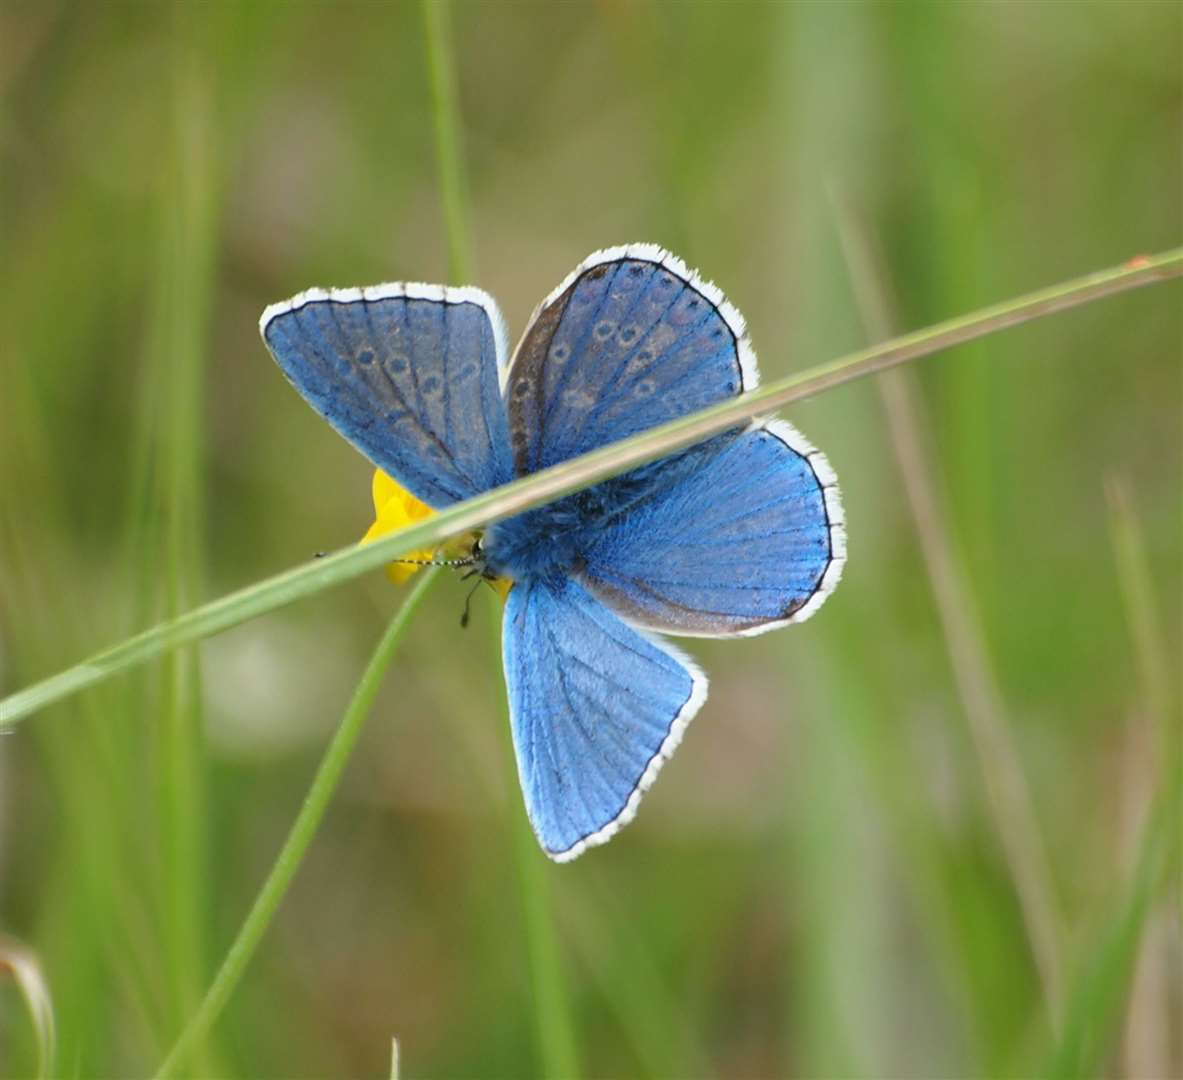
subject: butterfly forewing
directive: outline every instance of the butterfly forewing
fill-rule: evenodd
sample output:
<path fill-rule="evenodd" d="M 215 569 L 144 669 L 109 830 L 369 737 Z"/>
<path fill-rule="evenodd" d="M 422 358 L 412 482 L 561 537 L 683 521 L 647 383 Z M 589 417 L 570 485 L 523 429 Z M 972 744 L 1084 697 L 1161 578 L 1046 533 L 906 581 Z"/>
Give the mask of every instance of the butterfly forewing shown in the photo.
<path fill-rule="evenodd" d="M 507 399 L 515 468 L 519 476 L 543 468 L 728 398 L 755 385 L 755 365 L 744 336 L 742 320 L 714 287 L 702 281 L 677 259 L 645 244 L 594 255 L 541 306 L 519 345 L 507 381 Z"/>
<path fill-rule="evenodd" d="M 512 477 L 504 406 L 498 380 L 499 355 L 503 349 L 500 318 L 493 300 L 477 290 L 395 285 L 361 290 L 313 290 L 267 310 L 261 323 L 264 339 L 286 375 L 308 402 L 367 457 L 428 505 L 442 507 L 503 483 Z"/>

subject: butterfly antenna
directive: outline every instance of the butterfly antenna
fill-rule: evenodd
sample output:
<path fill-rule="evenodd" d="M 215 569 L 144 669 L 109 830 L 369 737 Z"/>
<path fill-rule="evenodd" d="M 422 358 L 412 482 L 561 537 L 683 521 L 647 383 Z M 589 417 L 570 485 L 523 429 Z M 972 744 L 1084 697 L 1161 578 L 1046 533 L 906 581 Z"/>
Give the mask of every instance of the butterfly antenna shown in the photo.
<path fill-rule="evenodd" d="M 467 595 L 465 601 L 464 609 L 460 621 L 460 625 L 462 629 L 467 627 L 470 617 L 470 609 L 471 599 L 481 584 L 483 578 L 478 578 L 474 585 Z"/>
<path fill-rule="evenodd" d="M 391 562 L 418 566 L 437 566 L 454 567 L 473 566 L 477 560 L 471 557 L 460 559 L 446 560 L 398 558 L 390 560 Z M 327 551 L 316 551 L 313 555 L 313 559 L 321 559 L 327 557 Z"/>

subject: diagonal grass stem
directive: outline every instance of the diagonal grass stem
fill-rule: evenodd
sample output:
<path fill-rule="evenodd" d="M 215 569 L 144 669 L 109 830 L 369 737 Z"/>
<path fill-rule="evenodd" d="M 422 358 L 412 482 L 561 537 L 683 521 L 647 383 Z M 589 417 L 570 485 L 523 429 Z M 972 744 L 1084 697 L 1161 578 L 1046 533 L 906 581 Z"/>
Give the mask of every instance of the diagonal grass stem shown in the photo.
<path fill-rule="evenodd" d="M 1017 325 L 1145 285 L 1183 276 L 1183 247 L 1026 294 L 847 355 L 770 384 L 758 390 L 663 425 L 482 494 L 447 509 L 422 522 L 361 547 L 351 547 L 251 585 L 134 636 L 0 701 L 0 729 L 9 728 L 38 709 L 188 642 L 200 640 L 279 607 L 364 574 L 409 551 L 436 546 L 446 540 L 545 503 L 688 446 L 744 422 L 844 384 Z"/>

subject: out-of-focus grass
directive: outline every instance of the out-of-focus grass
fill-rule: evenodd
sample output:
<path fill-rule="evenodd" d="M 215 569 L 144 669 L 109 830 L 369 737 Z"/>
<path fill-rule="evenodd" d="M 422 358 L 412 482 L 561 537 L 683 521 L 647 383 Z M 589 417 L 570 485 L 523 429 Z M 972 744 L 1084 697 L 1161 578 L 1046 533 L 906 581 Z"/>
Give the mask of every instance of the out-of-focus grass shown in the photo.
<path fill-rule="evenodd" d="M 231 997 L 275 915 L 314 838 L 359 737 L 390 663 L 424 596 L 433 583 L 438 568 L 431 568 L 417 581 L 376 646 L 320 764 L 284 844 L 208 990 L 192 1017 L 186 1016 L 184 1028 L 155 1076 L 165 1077 L 195 1062 L 200 1063 L 212 1029 Z"/>
<path fill-rule="evenodd" d="M 36 1077 L 41 1080 L 55 1075 L 56 1038 L 54 1009 L 49 990 L 36 959 L 27 949 L 11 939 L 3 938 L 0 942 L 0 984 L 11 983 L 23 1001 L 28 1015 L 30 1040 L 35 1047 Z"/>
<path fill-rule="evenodd" d="M 355 538 L 366 526 L 368 468 L 289 391 L 256 338 L 260 307 L 309 285 L 448 277 L 427 56 L 417 7 L 208 5 L 186 23 L 166 9 L 7 7 L 1 17 L 0 225 L 8 258 L 0 305 L 0 677 L 7 692 L 155 619 L 172 583 L 212 596 Z M 718 281 L 748 317 L 767 378 L 836 354 L 861 341 L 824 192 L 836 183 L 869 218 L 909 328 L 1179 240 L 1180 10 L 1168 4 L 969 5 L 462 5 L 452 12 L 474 242 L 488 287 L 518 330 L 535 302 L 590 249 L 637 238 L 668 243 Z M 568 868 L 543 867 L 581 1065 L 588 1075 L 984 1075 L 1061 1066 L 1038 1015 L 1039 983 L 967 740 L 874 388 L 855 385 L 794 409 L 790 418 L 826 450 L 843 480 L 852 541 L 847 580 L 814 622 L 755 641 L 692 645 L 713 677 L 711 699 L 629 830 Z M 170 744 L 165 672 L 139 674 L 57 706 L 0 741 L 0 928 L 34 947 L 54 996 L 63 1073 L 141 1075 L 156 1066 L 175 1031 L 182 987 L 215 969 L 280 842 L 338 706 L 398 598 L 379 576 L 232 632 L 203 648 L 201 721 Z M 1050 852 L 1075 980 L 1091 950 L 1122 938 L 1129 908 L 1119 753 L 1143 692 L 1108 539 L 1102 476 L 1120 470 L 1138 507 L 1167 656 L 1181 643 L 1179 289 L 1170 285 L 989 340 L 916 372 L 948 488 L 954 539 L 966 563 Z M 219 1028 L 216 1069 L 232 1075 L 386 1074 L 395 1033 L 407 1075 L 518 1075 L 538 1069 L 536 997 L 511 838 L 523 811 L 502 762 L 497 660 L 480 640 L 497 604 L 481 595 L 470 631 L 456 629 L 462 587 L 444 585 L 417 619 L 308 862 Z M 1071 1017 L 1120 1023 L 1127 987 L 1104 963 L 1069 995 Z M 0 1016 L 0 1072 L 19 1077 L 35 1069 L 34 1046 Z M 1122 1066 L 1111 1038 L 1081 1057 L 1107 1073 Z M 1164 993 L 1170 1016 L 1180 1001 L 1176 940 Z M 184 132 L 202 132 L 200 159 L 177 157 Z M 204 837 L 179 864 L 169 854 L 190 828 Z M 191 911 L 173 916 L 184 865 Z M 169 568 L 169 543 L 190 546 Z"/>
<path fill-rule="evenodd" d="M 207 352 L 219 227 L 220 186 L 212 120 L 216 99 L 209 48 L 210 24 L 193 9 L 176 8 L 172 24 L 171 128 L 159 199 L 163 256 L 157 281 L 159 329 L 151 337 L 159 347 L 152 366 L 162 375 L 160 419 L 156 443 L 160 452 L 157 472 L 162 523 L 163 615 L 172 619 L 201 599 L 204 538 L 204 459 Z M 170 652 L 162 661 L 159 737 L 160 809 L 163 849 L 163 939 L 170 984 L 169 1032 L 177 1030 L 193 1012 L 201 998 L 208 965 L 203 961 L 209 864 L 200 666 L 197 647 Z M 211 1073 L 210 1059 L 198 1057 L 198 1072 Z M 142 554 L 150 565 L 158 553 L 146 547 Z"/>
<path fill-rule="evenodd" d="M 946 643 L 950 669 L 975 752 L 992 827 L 1003 855 L 1041 985 L 1042 1008 L 1052 1031 L 1058 1033 L 1063 997 L 1062 929 L 1041 826 L 1033 810 L 1032 798 L 980 624 L 980 605 L 952 543 L 943 490 L 943 474 L 933 455 L 930 425 L 911 373 L 904 369 L 885 372 L 879 382 L 893 452 Z M 860 318 L 873 341 L 894 337 L 893 301 L 871 237 L 849 209 L 836 199 L 835 217 Z"/>

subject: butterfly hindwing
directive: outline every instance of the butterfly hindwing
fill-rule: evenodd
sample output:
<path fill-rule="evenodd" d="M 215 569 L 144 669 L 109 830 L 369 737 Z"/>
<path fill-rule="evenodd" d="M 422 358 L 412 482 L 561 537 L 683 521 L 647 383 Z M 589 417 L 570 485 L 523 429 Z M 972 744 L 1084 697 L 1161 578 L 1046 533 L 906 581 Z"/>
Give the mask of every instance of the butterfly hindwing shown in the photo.
<path fill-rule="evenodd" d="M 504 405 L 500 393 L 498 370 L 505 351 L 501 317 L 492 299 L 478 289 L 389 284 L 365 289 L 311 290 L 265 311 L 260 325 L 266 343 L 292 384 L 333 427 L 372 461 L 428 505 L 441 508 L 512 479 Z"/>
<path fill-rule="evenodd" d="M 648 628 L 675 633 L 710 636 L 756 633 L 809 617 L 836 585 L 845 559 L 845 532 L 836 479 L 826 460 L 788 424 L 774 421 L 744 433 L 673 484 L 593 535 L 583 549 L 586 564 L 579 575 L 593 594 L 631 621 Z"/>
<path fill-rule="evenodd" d="M 519 775 L 531 823 L 546 853 L 562 862 L 573 858 L 592 845 L 604 842 L 632 817 L 640 800 L 706 695 L 706 679 L 686 658 L 624 623 L 572 579 L 538 579 L 516 584 L 509 593 L 504 618 L 504 662 Z"/>
<path fill-rule="evenodd" d="M 601 251 L 584 262 L 538 309 L 514 355 L 506 387 L 515 469 L 519 475 L 530 473 L 733 396 L 756 385 L 755 358 L 747 342 L 742 318 L 715 286 L 701 280 L 678 259 L 654 245 L 638 245 Z"/>

